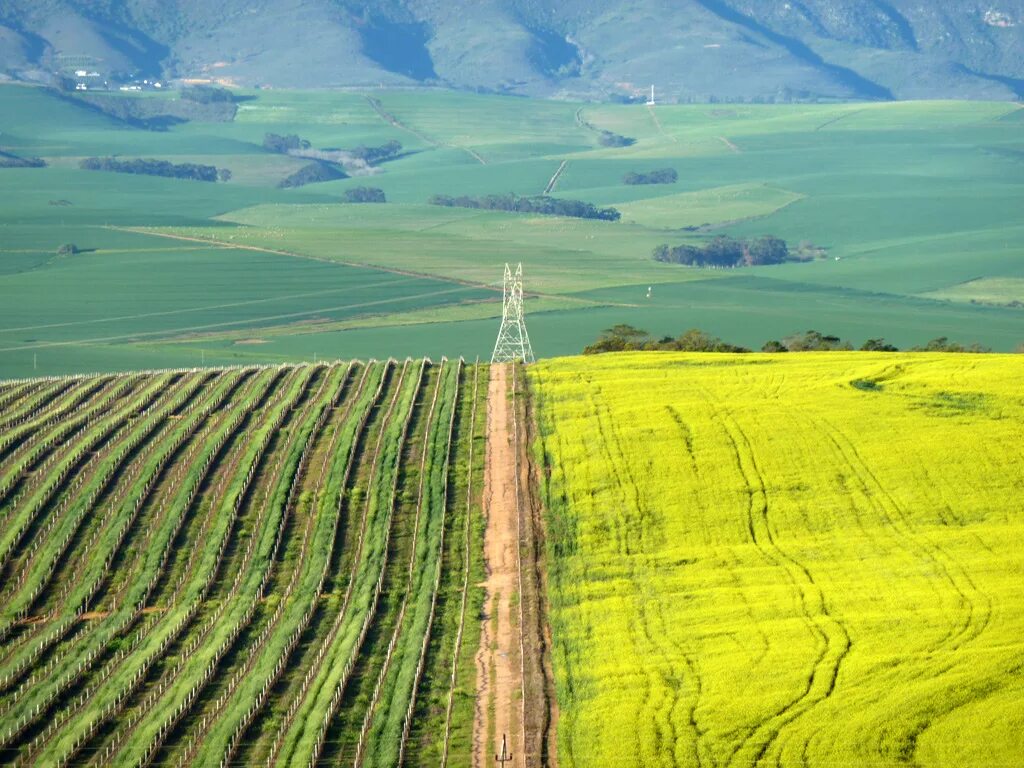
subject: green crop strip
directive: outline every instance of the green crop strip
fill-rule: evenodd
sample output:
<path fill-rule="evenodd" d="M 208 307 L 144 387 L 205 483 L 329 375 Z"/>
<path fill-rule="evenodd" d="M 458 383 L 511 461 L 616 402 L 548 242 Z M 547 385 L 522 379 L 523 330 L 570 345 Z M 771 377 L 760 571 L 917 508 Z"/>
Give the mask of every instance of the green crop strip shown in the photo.
<path fill-rule="evenodd" d="M 458 361 L 409 361 L 305 367 L 166 372 L 31 382 L 0 387 L 0 512 L 8 524 L 0 533 L 4 581 L 0 646 L 0 755 L 4 762 L 62 765 L 73 763 L 140 765 L 153 761 L 202 766 L 222 762 L 311 763 L 325 750 L 336 753 L 335 733 L 370 764 L 419 761 L 424 706 L 447 699 L 451 657 L 460 656 L 459 686 L 471 686 L 473 631 L 456 647 L 456 631 L 472 616 L 479 567 L 477 505 L 483 420 L 475 419 L 481 376 Z M 448 731 L 464 732 L 471 724 L 455 705 Z M 358 710 L 348 710 L 348 700 L 360 690 Z M 369 632 L 386 627 L 384 641 Z"/>

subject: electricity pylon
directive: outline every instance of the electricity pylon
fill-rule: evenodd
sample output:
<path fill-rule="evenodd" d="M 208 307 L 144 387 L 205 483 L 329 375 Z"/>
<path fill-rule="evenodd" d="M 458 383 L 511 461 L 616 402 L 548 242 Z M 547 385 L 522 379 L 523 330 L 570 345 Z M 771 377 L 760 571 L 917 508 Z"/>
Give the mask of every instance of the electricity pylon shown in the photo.
<path fill-rule="evenodd" d="M 519 263 L 514 276 L 508 263 L 504 266 L 503 317 L 492 356 L 491 363 L 499 363 L 521 361 L 525 363 L 534 362 L 534 356 L 524 321 L 522 275 L 522 264 Z"/>

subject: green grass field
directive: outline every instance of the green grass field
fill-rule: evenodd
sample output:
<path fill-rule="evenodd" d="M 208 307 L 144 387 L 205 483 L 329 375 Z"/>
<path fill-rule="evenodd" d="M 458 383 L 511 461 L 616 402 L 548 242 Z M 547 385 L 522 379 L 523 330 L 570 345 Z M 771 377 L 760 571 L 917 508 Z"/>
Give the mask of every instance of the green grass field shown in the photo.
<path fill-rule="evenodd" d="M 575 353 L 607 326 L 626 321 L 659 336 L 698 326 L 734 342 L 758 347 L 768 338 L 814 328 L 860 341 L 880 335 L 907 346 L 943 336 L 1009 351 L 1024 340 L 1024 318 L 1015 281 L 1024 280 L 1020 109 L 1014 104 L 941 102 L 769 106 L 715 105 L 673 106 L 595 105 L 427 91 L 313 92 L 247 92 L 232 123 L 184 123 L 159 132 L 132 128 L 33 87 L 0 85 L 0 150 L 47 159 L 45 169 L 0 169 L 0 377 L 185 365 L 421 354 L 487 356 L 494 338 L 500 273 L 505 261 L 523 261 L 535 351 L 544 356 Z M 696 241 L 715 235 L 775 235 L 827 249 L 827 258 L 808 263 L 725 271 L 686 268 L 651 261 L 654 246 Z M 275 185 L 306 161 L 266 152 L 260 144 L 265 132 L 298 133 L 319 148 L 402 142 L 405 152 L 373 174 L 285 191 Z M 426 206 L 430 195 L 541 194 L 561 167 L 550 194 L 621 208 L 623 219 L 615 223 Z M 156 158 L 229 167 L 233 180 L 216 184 L 78 170 L 78 160 L 92 155 Z M 381 206 L 340 205 L 345 190 L 367 184 L 383 188 L 390 202 Z M 622 174 L 668 167 L 679 172 L 677 184 L 626 186 Z M 600 129 L 636 139 L 632 147 L 601 147 Z M 85 252 L 58 260 L 56 249 L 72 242 Z"/>
<path fill-rule="evenodd" d="M 547 360 L 530 369 L 530 382 L 541 433 L 534 447 L 548 513 L 548 559 L 554 663 L 560 711 L 558 730 L 559 766 L 891 766 L 1018 765 L 1023 759 L 1020 698 L 1024 691 L 1020 550 L 1024 534 L 1019 502 L 1024 466 L 1020 443 L 1024 368 L 1016 356 L 821 354 L 736 356 L 643 353 Z"/>

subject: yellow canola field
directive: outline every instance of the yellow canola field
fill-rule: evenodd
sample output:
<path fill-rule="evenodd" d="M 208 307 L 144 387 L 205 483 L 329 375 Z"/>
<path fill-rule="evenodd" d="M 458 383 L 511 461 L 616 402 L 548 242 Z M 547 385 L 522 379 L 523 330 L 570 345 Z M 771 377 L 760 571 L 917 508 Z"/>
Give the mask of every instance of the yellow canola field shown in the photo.
<path fill-rule="evenodd" d="M 559 706 L 558 751 L 560 768 L 591 766 L 1021 766 L 1024 758 L 1024 356 L 836 353 L 762 355 L 639 353 L 549 360 L 529 368 L 539 427 L 534 456 L 543 462 L 554 658 Z"/>

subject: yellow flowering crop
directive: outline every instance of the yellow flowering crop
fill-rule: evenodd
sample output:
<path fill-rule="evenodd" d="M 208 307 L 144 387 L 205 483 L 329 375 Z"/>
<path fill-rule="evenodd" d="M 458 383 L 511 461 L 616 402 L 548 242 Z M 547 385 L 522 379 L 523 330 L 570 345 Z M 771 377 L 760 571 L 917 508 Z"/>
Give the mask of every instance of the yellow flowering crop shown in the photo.
<path fill-rule="evenodd" d="M 533 450 L 545 464 L 552 630 L 559 705 L 559 766 L 984 766 L 1024 765 L 1024 364 L 1024 356 L 839 353 L 760 355 L 639 353 L 549 360 L 530 368 L 541 433 Z"/>

